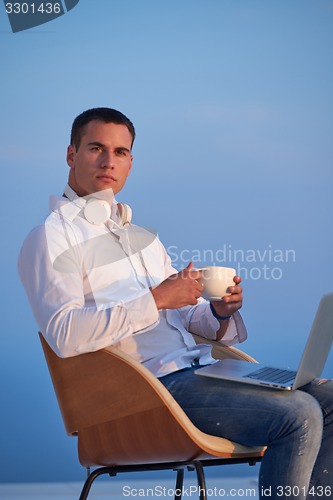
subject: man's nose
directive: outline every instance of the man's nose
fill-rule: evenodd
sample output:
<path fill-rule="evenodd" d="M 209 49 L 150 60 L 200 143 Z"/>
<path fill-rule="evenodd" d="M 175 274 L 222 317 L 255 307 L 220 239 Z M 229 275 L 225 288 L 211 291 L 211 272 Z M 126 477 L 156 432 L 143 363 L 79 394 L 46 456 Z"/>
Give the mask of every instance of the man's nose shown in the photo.
<path fill-rule="evenodd" d="M 110 151 L 104 151 L 104 152 L 101 159 L 101 167 L 104 168 L 114 168 L 115 159 L 115 155 Z"/>

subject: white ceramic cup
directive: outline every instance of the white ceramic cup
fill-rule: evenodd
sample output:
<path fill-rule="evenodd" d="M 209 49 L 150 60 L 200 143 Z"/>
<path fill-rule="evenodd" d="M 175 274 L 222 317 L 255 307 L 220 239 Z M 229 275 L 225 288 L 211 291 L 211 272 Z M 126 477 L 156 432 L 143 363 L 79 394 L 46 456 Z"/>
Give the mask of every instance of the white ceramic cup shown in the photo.
<path fill-rule="evenodd" d="M 227 291 L 229 286 L 235 286 L 233 279 L 236 274 L 236 270 L 232 268 L 217 266 L 209 266 L 205 267 L 195 269 L 202 272 L 202 278 L 197 280 L 204 285 L 204 289 L 202 293 L 202 297 L 211 300 L 219 300 L 223 297 L 231 294 Z"/>

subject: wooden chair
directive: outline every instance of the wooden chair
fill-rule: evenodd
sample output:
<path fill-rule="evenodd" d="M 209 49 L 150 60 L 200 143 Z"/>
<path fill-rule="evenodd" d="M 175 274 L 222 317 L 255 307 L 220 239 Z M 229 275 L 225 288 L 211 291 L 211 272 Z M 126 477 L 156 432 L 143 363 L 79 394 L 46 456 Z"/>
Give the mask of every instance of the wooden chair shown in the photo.
<path fill-rule="evenodd" d="M 160 381 L 146 368 L 127 354 L 110 346 L 99 351 L 64 359 L 57 356 L 40 333 L 41 341 L 68 436 L 77 436 L 79 461 L 88 471 L 88 476 L 81 493 L 80 500 L 86 500 L 93 482 L 101 474 L 115 475 L 124 472 L 172 469 L 177 470 L 176 489 L 176 497 L 180 500 L 185 468 L 196 470 L 200 497 L 204 500 L 206 490 L 203 466 L 233 463 L 248 463 L 252 465 L 261 460 L 264 452 L 264 448 L 249 448 L 225 439 L 206 434 L 196 428 Z M 255 361 L 237 349 L 223 346 L 216 342 L 212 342 L 214 358 L 221 359 L 228 357 Z M 195 336 L 196 341 L 208 343 L 206 339 Z M 94 472 L 90 472 L 90 468 L 96 468 Z"/>

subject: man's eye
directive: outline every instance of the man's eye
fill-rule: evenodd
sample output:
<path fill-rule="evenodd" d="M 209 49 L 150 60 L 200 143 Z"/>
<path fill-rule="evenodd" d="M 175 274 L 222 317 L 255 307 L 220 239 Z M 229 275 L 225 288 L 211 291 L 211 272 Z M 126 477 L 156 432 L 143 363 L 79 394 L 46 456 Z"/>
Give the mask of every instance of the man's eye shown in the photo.
<path fill-rule="evenodd" d="M 102 148 L 99 146 L 95 146 L 91 148 L 92 151 L 101 152 L 102 152 Z"/>

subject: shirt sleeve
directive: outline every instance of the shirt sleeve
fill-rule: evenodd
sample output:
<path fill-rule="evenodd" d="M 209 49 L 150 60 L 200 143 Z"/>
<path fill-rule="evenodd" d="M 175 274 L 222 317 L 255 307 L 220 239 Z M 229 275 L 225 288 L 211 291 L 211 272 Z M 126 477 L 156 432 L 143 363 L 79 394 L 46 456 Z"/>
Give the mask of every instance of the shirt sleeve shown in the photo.
<path fill-rule="evenodd" d="M 125 302 L 121 300 L 104 305 L 102 309 L 92 304 L 87 307 L 83 289 L 83 281 L 84 277 L 78 261 L 72 258 L 71 267 L 71 272 L 62 272 L 53 265 L 49 255 L 44 224 L 31 232 L 24 243 L 19 256 L 18 267 L 20 277 L 24 286 L 38 326 L 52 349 L 61 357 L 69 357 L 103 348 L 123 338 L 146 329 L 151 329 L 159 323 L 159 314 L 153 297 L 149 289 L 143 289 Z"/>
<path fill-rule="evenodd" d="M 210 340 L 216 340 L 216 333 L 220 327 L 220 323 L 213 315 L 209 306 L 209 302 L 201 298 L 195 306 L 183 308 L 181 312 L 185 328 L 192 333 L 199 335 Z M 233 314 L 228 323 L 228 327 L 224 336 L 219 342 L 227 346 L 229 346 L 244 342 L 247 338 L 247 330 L 240 314 L 238 311 Z"/>

